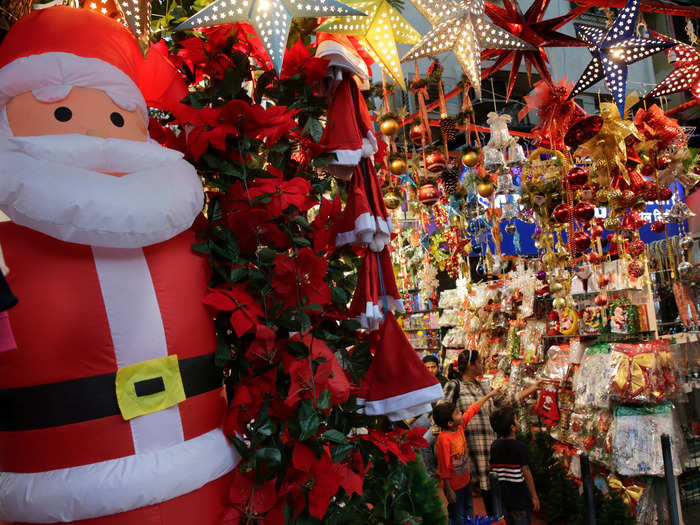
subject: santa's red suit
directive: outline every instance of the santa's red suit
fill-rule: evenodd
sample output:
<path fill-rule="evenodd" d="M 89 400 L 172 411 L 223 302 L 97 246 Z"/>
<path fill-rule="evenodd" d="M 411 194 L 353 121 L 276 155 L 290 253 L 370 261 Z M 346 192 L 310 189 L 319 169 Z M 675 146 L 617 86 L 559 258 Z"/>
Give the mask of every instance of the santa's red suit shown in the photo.
<path fill-rule="evenodd" d="M 149 141 L 118 140 L 78 134 L 14 137 L 5 108 L 9 101 L 27 91 L 48 108 L 76 101 L 65 96 L 76 87 L 104 91 L 116 105 L 106 110 L 146 114 L 143 93 L 166 93 L 172 86 L 143 85 L 158 80 L 141 69 L 145 62 L 131 33 L 114 21 L 91 12 L 57 6 L 29 15 L 14 25 L 0 49 L 0 207 L 13 221 L 0 224 L 0 240 L 10 271 L 7 280 L 20 303 L 8 313 L 18 348 L 0 353 L 0 520 L 13 523 L 78 523 L 94 525 L 215 525 L 222 519 L 228 498 L 230 474 L 239 458 L 220 428 L 226 407 L 221 377 L 214 364 L 216 342 L 212 323 L 202 303 L 207 281 L 207 261 L 190 250 L 195 238 L 190 228 L 204 201 L 200 180 L 182 155 Z M 73 104 L 73 115 L 79 119 L 80 105 Z M 127 173 L 119 178 L 104 173 Z"/>

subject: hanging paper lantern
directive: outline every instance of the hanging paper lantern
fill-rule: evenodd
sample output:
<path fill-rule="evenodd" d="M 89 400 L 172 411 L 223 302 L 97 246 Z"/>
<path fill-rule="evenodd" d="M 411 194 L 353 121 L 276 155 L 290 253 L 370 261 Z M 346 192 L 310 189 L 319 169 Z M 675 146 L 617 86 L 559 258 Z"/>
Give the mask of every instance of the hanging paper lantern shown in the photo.
<path fill-rule="evenodd" d="M 438 150 L 426 155 L 425 163 L 426 161 L 426 168 L 429 172 L 433 174 L 438 175 L 444 171 L 446 167 L 446 164 L 444 156 Z"/>
<path fill-rule="evenodd" d="M 568 204 L 562 203 L 554 208 L 552 215 L 556 222 L 561 224 L 565 224 L 570 221 L 571 213 L 571 208 Z"/>
<path fill-rule="evenodd" d="M 395 189 L 390 189 L 384 194 L 383 198 L 385 205 L 387 209 L 392 210 L 397 209 L 401 205 L 402 199 L 400 193 Z"/>
<path fill-rule="evenodd" d="M 587 232 L 579 231 L 575 232 L 572 238 L 572 243 L 575 249 L 579 252 L 583 252 L 589 248 L 591 243 L 591 239 Z"/>
<path fill-rule="evenodd" d="M 633 278 L 639 278 L 644 273 L 644 269 L 642 265 L 637 261 L 631 261 L 628 266 L 628 274 Z"/>
<path fill-rule="evenodd" d="M 399 122 L 393 118 L 387 118 L 381 122 L 380 126 L 380 130 L 383 136 L 392 137 L 396 135 L 400 128 Z"/>
<path fill-rule="evenodd" d="M 427 206 L 431 206 L 435 204 L 439 199 L 440 195 L 437 185 L 432 183 L 428 183 L 420 186 L 418 190 L 418 198 L 421 203 Z"/>
<path fill-rule="evenodd" d="M 472 150 L 467 152 L 463 154 L 461 159 L 464 166 L 470 168 L 474 168 L 477 164 L 479 160 L 479 156 L 477 152 Z"/>
<path fill-rule="evenodd" d="M 581 167 L 574 167 L 567 173 L 566 177 L 566 181 L 569 187 L 573 189 L 578 189 L 585 185 L 588 181 L 588 171 Z"/>
<path fill-rule="evenodd" d="M 594 206 L 589 202 L 584 201 L 576 204 L 574 208 L 574 215 L 576 219 L 582 222 L 586 222 L 591 220 L 594 216 L 595 212 Z"/>
<path fill-rule="evenodd" d="M 390 165 L 390 169 L 391 173 L 398 176 L 404 174 L 407 168 L 407 164 L 404 159 L 399 157 L 391 161 Z"/>
<path fill-rule="evenodd" d="M 477 186 L 477 191 L 480 196 L 487 198 L 491 196 L 494 192 L 494 185 L 490 182 L 480 182 Z"/>
<path fill-rule="evenodd" d="M 422 145 L 423 137 L 427 135 L 425 128 L 421 122 L 412 126 L 409 133 L 410 140 L 417 145 Z"/>

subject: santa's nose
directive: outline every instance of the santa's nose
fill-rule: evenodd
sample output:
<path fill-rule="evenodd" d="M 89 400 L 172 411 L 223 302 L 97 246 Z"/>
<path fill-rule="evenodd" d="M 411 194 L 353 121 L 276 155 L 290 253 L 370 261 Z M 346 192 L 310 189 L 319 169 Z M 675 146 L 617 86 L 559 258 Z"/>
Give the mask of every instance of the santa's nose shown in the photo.
<path fill-rule="evenodd" d="M 96 130 L 90 129 L 89 129 L 84 133 L 88 136 L 97 137 L 103 137 L 103 134 Z"/>

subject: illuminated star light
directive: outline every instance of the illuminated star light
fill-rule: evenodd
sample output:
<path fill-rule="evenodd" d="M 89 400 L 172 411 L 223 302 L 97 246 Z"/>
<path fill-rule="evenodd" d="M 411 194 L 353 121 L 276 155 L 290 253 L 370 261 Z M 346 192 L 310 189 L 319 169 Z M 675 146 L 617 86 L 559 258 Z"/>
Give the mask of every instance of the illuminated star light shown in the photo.
<path fill-rule="evenodd" d="M 481 74 L 480 65 L 482 48 L 491 49 L 532 49 L 529 45 L 506 31 L 490 23 L 484 14 L 483 0 L 464 0 L 460 5 L 452 0 L 438 0 L 430 3 L 426 0 L 414 0 L 416 7 L 434 26 L 403 58 L 402 62 L 430 56 L 449 51 L 454 53 L 479 98 L 481 94 Z"/>
<path fill-rule="evenodd" d="M 382 68 L 402 89 L 406 89 L 397 49 L 396 43 L 414 45 L 421 39 L 421 34 L 409 24 L 390 3 L 385 0 L 347 0 L 347 5 L 367 14 L 367 17 L 352 16 L 342 19 L 332 18 L 320 26 L 316 31 L 355 36 L 371 56 Z"/>
<path fill-rule="evenodd" d="M 151 26 L 151 0 L 117 0 L 129 28 L 136 38 L 140 48 L 144 56 L 147 54 L 150 48 Z M 106 10 L 102 10 L 103 14 L 106 14 Z"/>
<path fill-rule="evenodd" d="M 695 97 L 700 100 L 700 48 L 676 41 L 658 34 L 654 33 L 655 36 L 667 41 L 676 43 L 676 47 L 666 53 L 668 54 L 675 53 L 676 60 L 672 63 L 674 70 L 658 84 L 647 96 L 648 98 L 668 95 L 688 90 Z"/>
<path fill-rule="evenodd" d="M 627 66 L 675 45 L 676 43 L 662 40 L 636 37 L 635 33 L 639 10 L 640 0 L 629 0 L 611 26 L 607 31 L 602 29 L 584 25 L 575 25 L 578 37 L 588 43 L 592 58 L 569 96 L 570 100 L 605 77 L 606 85 L 613 96 L 622 118 L 624 118 L 624 113 L 627 82 Z"/>
<path fill-rule="evenodd" d="M 240 22 L 247 22 L 252 25 L 266 50 L 276 70 L 281 71 L 292 18 L 309 18 L 356 15 L 352 18 L 364 16 L 363 12 L 354 9 L 336 0 L 215 0 L 215 1 L 178 26 L 175 30 L 186 30 L 200 27 Z"/>
<path fill-rule="evenodd" d="M 506 98 L 509 99 L 522 61 L 524 58 L 528 77 L 531 84 L 531 73 L 533 66 L 545 82 L 553 88 L 553 83 L 548 67 L 548 59 L 545 47 L 565 47 L 586 46 L 585 42 L 556 31 L 588 9 L 586 6 L 575 8 L 565 15 L 547 20 L 542 20 L 551 0 L 535 0 L 523 15 L 516 0 L 503 0 L 504 8 L 488 2 L 485 3 L 485 12 L 496 24 L 510 32 L 532 46 L 530 50 L 485 50 L 480 57 L 484 60 L 496 59 L 495 63 L 487 70 L 482 73 L 482 80 L 512 62 Z"/>

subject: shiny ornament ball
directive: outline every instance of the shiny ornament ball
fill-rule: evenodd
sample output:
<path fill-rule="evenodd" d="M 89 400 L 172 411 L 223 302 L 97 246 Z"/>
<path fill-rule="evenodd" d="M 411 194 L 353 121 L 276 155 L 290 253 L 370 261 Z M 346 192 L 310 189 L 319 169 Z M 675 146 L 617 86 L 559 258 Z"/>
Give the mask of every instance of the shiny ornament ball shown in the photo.
<path fill-rule="evenodd" d="M 397 190 L 393 189 L 386 192 L 383 197 L 384 202 L 387 209 L 391 210 L 395 210 L 400 206 L 402 201 L 401 196 Z"/>
<path fill-rule="evenodd" d="M 608 202 L 613 202 L 620 201 L 623 197 L 622 193 L 620 190 L 616 189 L 609 189 L 611 190 L 607 190 L 607 198 Z"/>
<path fill-rule="evenodd" d="M 680 240 L 679 244 L 682 250 L 687 250 L 691 248 L 693 244 L 693 238 L 687 235 Z"/>
<path fill-rule="evenodd" d="M 598 264 L 602 262 L 603 258 L 600 254 L 594 251 L 590 253 L 589 253 L 586 258 L 587 258 L 588 262 L 592 264 Z"/>
<path fill-rule="evenodd" d="M 444 156 L 438 151 L 434 151 L 426 156 L 425 163 L 426 161 L 426 169 L 431 173 L 437 175 L 443 172 L 446 168 L 446 164 Z"/>
<path fill-rule="evenodd" d="M 646 177 L 650 178 L 654 177 L 656 171 L 653 165 L 649 164 L 645 164 L 641 169 L 641 174 Z"/>
<path fill-rule="evenodd" d="M 581 167 L 574 167 L 567 173 L 566 177 L 566 181 L 569 187 L 573 189 L 578 189 L 585 185 L 588 181 L 588 171 Z"/>
<path fill-rule="evenodd" d="M 490 182 L 480 182 L 477 186 L 477 191 L 479 195 L 485 198 L 489 197 L 493 194 L 494 190 L 494 185 Z"/>
<path fill-rule="evenodd" d="M 471 168 L 473 168 L 477 165 L 479 158 L 477 152 L 473 151 L 468 151 L 462 155 L 461 160 L 464 166 Z"/>
<path fill-rule="evenodd" d="M 631 261 L 628 266 L 628 274 L 633 278 L 639 278 L 644 272 L 644 266 L 637 261 Z"/>
<path fill-rule="evenodd" d="M 572 238 L 572 243 L 575 249 L 579 252 L 583 252 L 589 248 L 591 243 L 591 239 L 589 235 L 585 232 L 579 231 L 580 232 L 575 232 Z"/>
<path fill-rule="evenodd" d="M 659 234 L 659 233 L 663 233 L 665 231 L 666 227 L 665 223 L 662 221 L 655 221 L 651 224 L 650 228 L 653 232 Z"/>
<path fill-rule="evenodd" d="M 398 132 L 400 128 L 399 122 L 392 118 L 388 118 L 383 121 L 380 125 L 380 130 L 382 135 L 386 136 L 391 137 L 395 136 Z"/>
<path fill-rule="evenodd" d="M 541 281 L 543 281 L 546 279 L 547 275 L 547 273 L 543 270 L 539 270 L 536 275 L 536 278 Z"/>
<path fill-rule="evenodd" d="M 562 297 L 556 297 L 553 301 L 552 305 L 555 310 L 562 310 L 567 307 L 566 306 L 566 300 Z"/>
<path fill-rule="evenodd" d="M 641 213 L 641 212 L 645 212 L 647 207 L 647 202 L 644 200 L 637 200 L 632 206 L 634 210 Z"/>
<path fill-rule="evenodd" d="M 602 307 L 606 306 L 608 302 L 608 298 L 600 294 L 595 297 L 594 302 L 597 306 Z"/>
<path fill-rule="evenodd" d="M 645 154 L 644 152 L 639 155 L 642 162 L 645 163 L 645 164 L 650 162 L 650 157 L 646 152 Z"/>
<path fill-rule="evenodd" d="M 669 200 L 672 198 L 673 194 L 672 190 L 669 188 L 662 188 L 658 190 L 658 200 L 665 201 Z"/>
<path fill-rule="evenodd" d="M 591 228 L 591 235 L 592 239 L 596 239 L 602 236 L 604 230 L 603 226 L 602 226 L 598 224 L 594 224 Z"/>
<path fill-rule="evenodd" d="M 595 209 L 593 205 L 589 202 L 584 201 L 576 204 L 574 208 L 574 215 L 576 219 L 582 222 L 588 222 L 593 218 L 595 213 Z"/>
<path fill-rule="evenodd" d="M 508 223 L 507 225 L 506 223 L 505 229 L 506 233 L 511 234 L 511 235 L 515 233 L 516 233 L 517 229 L 516 225 L 513 223 Z"/>
<path fill-rule="evenodd" d="M 645 200 L 649 201 L 653 201 L 657 199 L 658 195 L 656 188 L 651 188 L 645 192 L 644 196 Z"/>
<path fill-rule="evenodd" d="M 629 245 L 629 253 L 633 256 L 638 256 L 645 252 L 646 247 L 645 243 L 640 239 L 636 239 L 631 241 Z"/>
<path fill-rule="evenodd" d="M 678 272 L 683 276 L 688 274 L 692 271 L 693 265 L 686 261 L 682 261 L 678 266 Z"/>
<path fill-rule="evenodd" d="M 422 145 L 423 137 L 425 133 L 425 127 L 421 124 L 416 124 L 411 127 L 409 134 L 410 139 L 414 144 L 418 145 Z"/>
<path fill-rule="evenodd" d="M 667 169 L 670 165 L 672 161 L 670 157 L 666 155 L 661 155 L 663 156 L 658 157 L 656 161 L 656 168 L 659 170 L 663 170 Z"/>
<path fill-rule="evenodd" d="M 606 230 L 617 231 L 620 227 L 620 220 L 616 218 L 606 218 L 603 225 Z"/>
<path fill-rule="evenodd" d="M 568 204 L 562 203 L 553 208 L 552 216 L 555 221 L 561 224 L 567 224 L 570 220 L 571 212 L 571 208 Z"/>
<path fill-rule="evenodd" d="M 595 197 L 596 202 L 600 204 L 604 204 L 608 202 L 608 190 L 602 189 L 601 189 L 596 192 Z"/>
<path fill-rule="evenodd" d="M 560 282 L 555 282 L 551 284 L 550 284 L 549 288 L 551 292 L 556 294 L 562 291 L 564 287 L 563 286 Z"/>
<path fill-rule="evenodd" d="M 604 288 L 606 286 L 610 283 L 610 277 L 606 274 L 602 274 L 597 276 L 597 282 L 600 288 Z"/>
<path fill-rule="evenodd" d="M 429 183 L 421 186 L 418 190 L 418 198 L 421 203 L 427 206 L 431 206 L 436 203 L 440 196 L 438 187 L 434 183 Z"/>
<path fill-rule="evenodd" d="M 398 176 L 404 174 L 407 168 L 407 162 L 402 158 L 397 158 L 392 160 L 390 164 L 390 170 L 392 174 Z"/>

